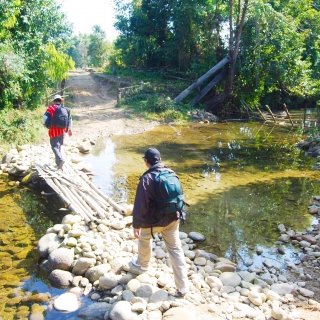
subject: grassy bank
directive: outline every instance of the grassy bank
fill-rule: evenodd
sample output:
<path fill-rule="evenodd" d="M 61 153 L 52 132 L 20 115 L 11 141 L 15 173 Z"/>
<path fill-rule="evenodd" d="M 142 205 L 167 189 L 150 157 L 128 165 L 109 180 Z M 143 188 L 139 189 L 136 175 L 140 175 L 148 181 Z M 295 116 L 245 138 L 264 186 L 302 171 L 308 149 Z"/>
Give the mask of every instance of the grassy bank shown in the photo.
<path fill-rule="evenodd" d="M 46 128 L 42 124 L 41 119 L 44 111 L 43 108 L 39 108 L 35 110 L 14 109 L 10 110 L 0 110 L 0 145 L 1 143 L 0 153 L 1 157 L 9 150 L 12 145 L 15 146 L 24 144 L 29 143 L 36 143 L 42 140 L 46 132 Z"/>
<path fill-rule="evenodd" d="M 166 73 L 152 72 L 140 72 L 129 70 L 119 70 L 116 76 L 127 80 L 128 84 L 122 86 L 121 108 L 129 109 L 132 113 L 150 120 L 154 120 L 168 123 L 171 122 L 183 122 L 190 120 L 189 112 L 194 109 L 186 104 L 177 104 L 173 102 L 174 97 L 184 90 L 187 82 L 170 79 L 170 75 Z M 104 73 L 111 76 L 112 74 L 111 69 Z"/>

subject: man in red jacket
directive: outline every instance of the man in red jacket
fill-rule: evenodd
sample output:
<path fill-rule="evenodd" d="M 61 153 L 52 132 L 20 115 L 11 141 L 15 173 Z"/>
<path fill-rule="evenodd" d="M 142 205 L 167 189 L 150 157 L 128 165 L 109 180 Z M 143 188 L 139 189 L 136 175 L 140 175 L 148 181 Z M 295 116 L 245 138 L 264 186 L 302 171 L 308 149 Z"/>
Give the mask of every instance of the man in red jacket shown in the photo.
<path fill-rule="evenodd" d="M 175 282 L 177 289 L 175 296 L 180 297 L 185 295 L 189 290 L 186 261 L 179 236 L 179 213 L 160 214 L 157 209 L 153 204 L 155 199 L 154 180 L 156 172 L 161 170 L 168 169 L 161 161 L 161 156 L 159 151 L 155 148 L 149 148 L 143 157 L 145 164 L 149 170 L 143 174 L 137 188 L 133 211 L 133 221 L 134 235 L 138 240 L 138 257 L 132 259 L 132 264 L 138 267 L 143 271 L 147 271 L 152 250 L 151 246 L 152 240 L 152 233 L 161 233 L 169 254 L 174 276 Z M 153 220 L 156 215 L 156 221 Z"/>
<path fill-rule="evenodd" d="M 62 155 L 61 150 L 64 140 L 65 133 L 67 132 L 70 137 L 72 136 L 72 119 L 70 114 L 68 129 L 64 128 L 58 128 L 52 125 L 49 128 L 48 132 L 50 139 L 50 144 L 52 149 L 55 156 L 55 161 L 58 169 L 62 169 L 65 162 Z M 61 95 L 56 94 L 53 98 L 52 104 L 47 109 L 42 119 L 42 123 L 45 124 L 48 119 L 52 120 L 57 107 L 62 105 L 64 101 Z"/>

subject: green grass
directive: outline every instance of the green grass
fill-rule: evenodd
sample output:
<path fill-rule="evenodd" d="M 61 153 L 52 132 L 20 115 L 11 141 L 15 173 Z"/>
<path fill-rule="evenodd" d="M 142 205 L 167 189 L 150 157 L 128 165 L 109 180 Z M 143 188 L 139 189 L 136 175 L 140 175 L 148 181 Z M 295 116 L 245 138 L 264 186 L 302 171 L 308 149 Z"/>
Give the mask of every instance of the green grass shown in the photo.
<path fill-rule="evenodd" d="M 28 143 L 36 143 L 42 140 L 44 136 L 47 129 L 42 125 L 42 116 L 44 112 L 44 108 L 39 108 L 34 110 L 14 109 L 5 109 L 0 111 L 0 141 L 1 147 L 0 152 L 2 156 L 9 150 L 11 146 L 16 146 Z"/>
<path fill-rule="evenodd" d="M 170 79 L 168 74 L 159 72 L 139 72 L 126 69 L 117 70 L 117 76 L 124 79 L 130 80 L 131 84 L 135 88 L 128 89 L 126 93 L 122 93 L 121 102 L 121 107 L 130 110 L 132 115 L 138 115 L 146 119 L 158 121 L 166 123 L 173 122 L 183 122 L 190 121 L 189 113 L 193 109 L 186 104 L 181 103 L 179 104 L 174 103 L 173 100 L 177 95 L 185 89 L 189 82 Z M 110 70 L 106 70 L 106 74 L 112 74 Z M 188 99 L 184 100 L 187 104 Z"/>

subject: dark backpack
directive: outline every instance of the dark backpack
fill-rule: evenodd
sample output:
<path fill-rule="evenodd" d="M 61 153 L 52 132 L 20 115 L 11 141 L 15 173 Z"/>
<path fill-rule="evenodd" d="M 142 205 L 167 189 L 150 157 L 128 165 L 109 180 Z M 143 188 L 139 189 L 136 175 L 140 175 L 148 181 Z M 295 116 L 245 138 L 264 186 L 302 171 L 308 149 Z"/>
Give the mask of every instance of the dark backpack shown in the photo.
<path fill-rule="evenodd" d="M 57 106 L 57 107 L 54 113 L 52 121 L 52 125 L 58 128 L 68 129 L 69 122 L 70 116 L 70 109 L 63 106 Z"/>
<path fill-rule="evenodd" d="M 186 212 L 184 209 L 185 204 L 183 192 L 178 176 L 172 171 L 164 169 L 164 170 L 155 172 L 154 185 L 155 197 L 154 201 L 157 208 L 160 214 L 169 214 L 179 212 L 179 217 L 182 222 L 185 222 L 186 218 Z"/>

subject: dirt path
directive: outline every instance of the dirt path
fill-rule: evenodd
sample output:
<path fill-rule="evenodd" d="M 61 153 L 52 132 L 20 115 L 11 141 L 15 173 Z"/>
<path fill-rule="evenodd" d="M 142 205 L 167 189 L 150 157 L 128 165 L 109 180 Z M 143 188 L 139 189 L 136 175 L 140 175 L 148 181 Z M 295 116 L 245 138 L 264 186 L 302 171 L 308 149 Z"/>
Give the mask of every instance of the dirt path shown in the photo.
<path fill-rule="evenodd" d="M 94 138 L 101 137 L 106 137 L 114 135 L 121 135 L 142 133 L 153 128 L 157 123 L 134 117 L 129 119 L 129 112 L 124 109 L 116 107 L 116 97 L 109 94 L 110 88 L 108 85 L 101 85 L 98 81 L 94 80 L 90 73 L 82 71 L 72 71 L 66 85 L 70 93 L 66 98 L 66 106 L 72 108 L 73 126 L 74 139 L 82 139 L 86 137 Z"/>

